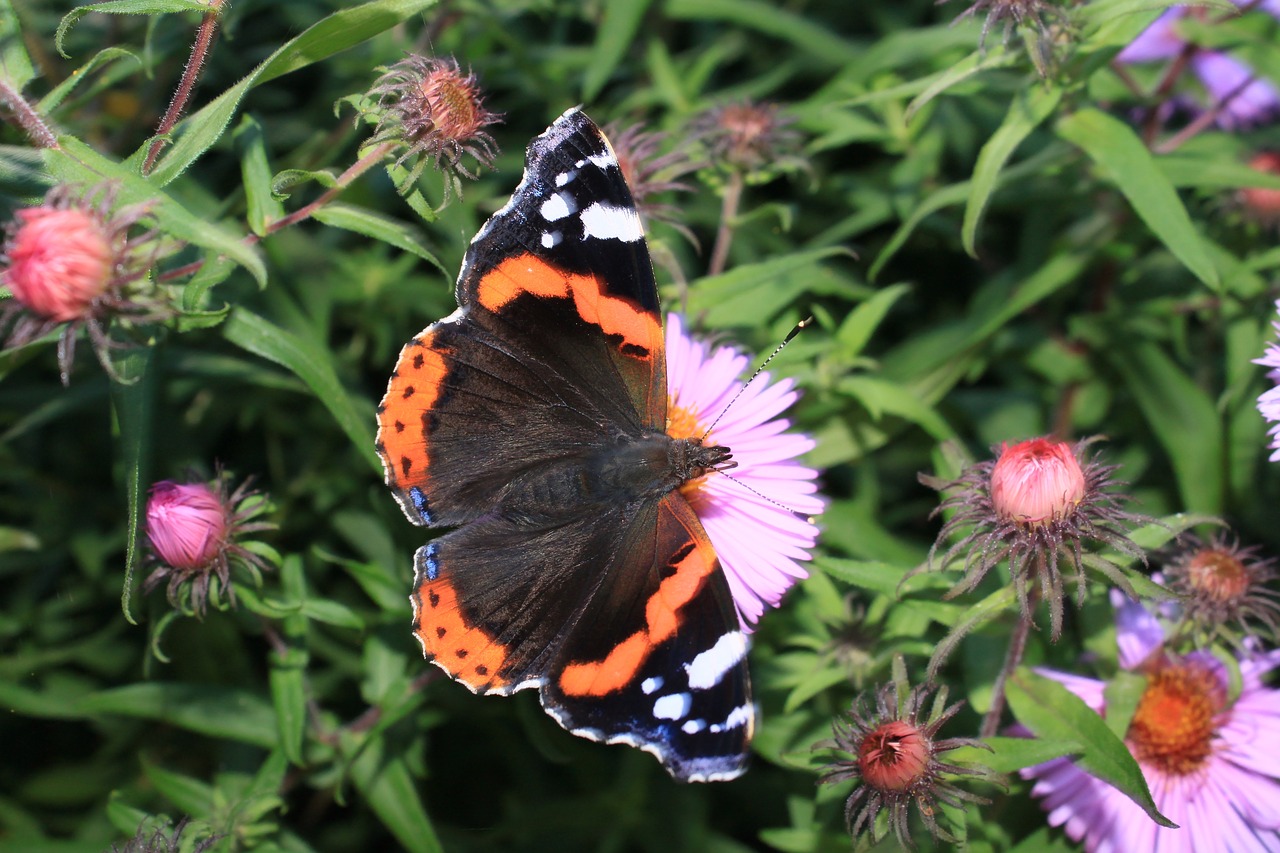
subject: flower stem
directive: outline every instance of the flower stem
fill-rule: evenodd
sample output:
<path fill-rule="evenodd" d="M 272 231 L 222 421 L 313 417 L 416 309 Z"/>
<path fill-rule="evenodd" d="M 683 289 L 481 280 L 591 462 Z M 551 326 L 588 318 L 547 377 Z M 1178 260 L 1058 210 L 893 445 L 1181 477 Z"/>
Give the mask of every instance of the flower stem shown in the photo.
<path fill-rule="evenodd" d="M 161 137 L 172 130 L 184 112 L 192 94 L 217 30 L 223 0 L 210 0 L 210 11 L 205 14 L 197 31 L 190 55 L 181 79 L 167 109 L 156 130 L 157 137 Z M 156 138 L 151 144 L 142 168 L 143 174 L 148 174 L 152 169 L 165 142 L 164 138 Z"/>
<path fill-rule="evenodd" d="M 983 720 L 979 735 L 984 738 L 994 736 L 998 730 L 1006 702 L 1006 692 L 1008 679 L 1020 664 L 1024 654 L 1032 622 L 1033 613 L 1038 596 L 1034 590 L 1030 595 L 1028 606 L 1022 610 L 1010 641 L 1005 660 L 994 684 L 991 705 Z M 1042 554 L 1038 559 L 1044 559 Z"/>
<path fill-rule="evenodd" d="M 0 102 L 12 112 L 15 121 L 38 146 L 45 148 L 58 149 L 56 136 L 36 111 L 17 90 L 13 89 L 6 81 L 0 80 Z"/>
<path fill-rule="evenodd" d="M 736 170 L 731 173 L 723 196 L 720 222 L 708 269 L 708 275 L 718 275 L 724 271 L 734 231 L 733 223 L 737 216 L 744 186 L 744 179 L 742 173 Z"/>
<path fill-rule="evenodd" d="M 334 185 L 312 202 L 286 216 L 267 224 L 265 237 L 310 217 L 320 208 L 334 199 L 357 178 L 374 165 L 396 146 L 394 142 L 386 142 L 371 147 L 362 157 L 339 176 Z M 204 259 L 163 272 L 156 277 L 160 281 L 169 281 L 195 272 L 203 266 Z M 247 245 L 254 245 L 262 239 L 256 234 L 249 234 L 241 241 Z"/>

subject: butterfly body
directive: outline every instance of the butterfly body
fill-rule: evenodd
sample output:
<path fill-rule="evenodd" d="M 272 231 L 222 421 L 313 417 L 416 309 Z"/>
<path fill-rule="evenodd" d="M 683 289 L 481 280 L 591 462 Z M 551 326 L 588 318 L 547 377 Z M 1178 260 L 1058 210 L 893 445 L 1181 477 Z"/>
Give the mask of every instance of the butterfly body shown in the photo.
<path fill-rule="evenodd" d="M 474 692 L 503 694 L 537 688 L 544 709 L 565 728 L 587 738 L 639 747 L 656 755 L 674 777 L 691 782 L 733 778 L 744 770 L 755 718 L 746 663 L 747 642 L 714 547 L 682 490 L 734 465 L 728 448 L 667 434 L 668 407 L 664 342 L 656 286 L 638 215 L 614 154 L 598 128 L 578 110 L 570 110 L 530 145 L 524 178 L 509 203 L 491 217 L 471 243 L 456 289 L 459 310 L 421 332 L 404 348 L 379 411 L 378 448 L 392 489 L 409 519 L 424 526 L 453 528 L 417 551 L 413 626 L 428 658 Z"/>

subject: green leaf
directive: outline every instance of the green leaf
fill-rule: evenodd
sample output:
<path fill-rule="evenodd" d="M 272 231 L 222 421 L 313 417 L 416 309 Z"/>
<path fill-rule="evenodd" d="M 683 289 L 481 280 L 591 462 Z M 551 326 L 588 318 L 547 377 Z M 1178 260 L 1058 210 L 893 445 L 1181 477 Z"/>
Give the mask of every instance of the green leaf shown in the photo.
<path fill-rule="evenodd" d="M 243 308 L 236 308 L 221 329 L 229 341 L 254 354 L 284 366 L 305 382 L 317 398 L 326 406 L 355 446 L 374 470 L 381 475 L 383 465 L 374 448 L 373 411 L 371 404 L 358 404 L 341 384 L 333 367 L 330 354 L 316 343 L 298 336 Z"/>
<path fill-rule="evenodd" d="M 155 221 L 162 223 L 167 234 L 232 259 L 248 270 L 263 285 L 267 277 L 265 266 L 255 250 L 242 241 L 240 236 L 191 213 L 187 209 L 128 166 L 108 159 L 78 139 L 63 136 L 59 138 L 60 149 L 49 149 L 45 153 L 47 167 L 54 176 L 65 183 L 95 185 L 109 181 L 116 189 L 116 203 L 120 205 L 147 204 Z"/>
<path fill-rule="evenodd" d="M 289 649 L 283 657 L 273 656 L 269 677 L 270 688 L 275 715 L 280 748 L 291 763 L 301 766 L 305 763 L 303 745 L 307 719 L 307 702 L 305 678 L 306 655 L 297 649 Z"/>
<path fill-rule="evenodd" d="M 880 561 L 846 559 L 831 557 L 820 557 L 814 560 L 814 566 L 832 576 L 861 589 L 870 590 L 895 599 L 904 593 L 927 588 L 946 588 L 951 585 L 946 579 L 936 574 L 920 573 L 908 578 L 909 568 Z"/>
<path fill-rule="evenodd" d="M 927 86 L 911 101 L 905 112 L 905 119 L 909 121 L 921 109 L 939 95 L 978 74 L 990 69 L 1013 65 L 1019 58 L 1018 54 L 1007 50 L 1002 47 L 998 47 L 988 52 L 976 51 L 933 77 Z"/>
<path fill-rule="evenodd" d="M 1095 108 L 1087 108 L 1060 120 L 1057 130 L 1062 138 L 1076 145 L 1105 170 L 1107 178 L 1118 187 L 1138 215 L 1173 254 L 1201 281 L 1216 291 L 1220 288 L 1219 276 L 1181 200 L 1147 148 L 1127 124 Z"/>
<path fill-rule="evenodd" d="M 874 331 L 897 300 L 911 290 L 908 285 L 901 284 L 881 288 L 871 297 L 857 306 L 841 324 L 836 334 L 843 355 L 851 360 L 860 355 Z"/>
<path fill-rule="evenodd" d="M 1147 678 L 1139 673 L 1121 670 L 1107 683 L 1104 692 L 1104 697 L 1106 713 L 1105 722 L 1108 728 L 1117 739 L 1123 740 L 1147 686 Z"/>
<path fill-rule="evenodd" d="M 1082 770 L 1110 784 L 1134 801 L 1159 825 L 1169 828 L 1177 827 L 1157 810 L 1141 770 L 1125 744 L 1114 735 L 1102 718 L 1073 693 L 1057 682 L 1021 667 L 1009 681 L 1007 697 L 1011 708 L 1019 721 L 1039 737 L 1053 742 L 1072 741 L 1083 749 L 1076 763 Z"/>
<path fill-rule="evenodd" d="M 327 225 L 344 229 L 385 242 L 400 249 L 411 253 L 431 263 L 443 272 L 444 268 L 434 254 L 426 247 L 422 232 L 408 224 L 372 210 L 339 203 L 330 203 L 314 211 L 313 218 Z"/>
<path fill-rule="evenodd" d="M 141 66 L 141 60 L 131 52 L 118 47 L 108 47 L 95 54 L 88 62 L 76 69 L 39 101 L 38 111 L 46 115 L 54 111 L 74 89 L 88 80 L 92 72 L 101 66 L 105 67 L 117 61 L 130 61 Z"/>
<path fill-rule="evenodd" d="M 664 9 L 666 16 L 675 20 L 722 21 L 759 32 L 773 38 L 789 42 L 799 49 L 799 55 L 836 67 L 842 66 L 857 57 L 857 47 L 833 34 L 830 29 L 776 4 L 753 0 L 668 0 Z"/>
<path fill-rule="evenodd" d="M 30 58 L 24 46 L 20 23 L 10 0 L 0 0 L 0 82 L 17 94 L 35 77 L 35 71 Z"/>
<path fill-rule="evenodd" d="M 239 82 L 179 124 L 174 141 L 150 176 L 161 186 L 175 179 L 221 137 L 247 92 L 253 87 L 312 64 L 351 47 L 394 26 L 434 5 L 437 0 L 375 0 L 352 8 L 342 9 L 324 18 L 282 46 Z"/>
<path fill-rule="evenodd" d="M 207 815 L 215 798 L 215 788 L 198 779 L 163 768 L 143 757 L 141 762 L 144 775 L 157 791 L 181 811 L 193 815 Z"/>
<path fill-rule="evenodd" d="M 274 748 L 277 744 L 277 729 L 271 706 L 259 696 L 243 690 L 199 684 L 145 682 L 106 690 L 84 697 L 75 704 L 78 712 L 104 713 L 158 721 L 212 737 L 228 739 L 266 748 Z"/>
<path fill-rule="evenodd" d="M 149 478 L 149 467 L 157 388 L 156 370 L 152 369 L 154 351 L 150 348 L 134 348 L 117 360 L 116 369 L 121 381 L 111 384 L 113 408 L 119 433 L 119 444 L 125 481 L 128 517 L 126 537 L 126 562 L 121 601 L 121 607 L 126 620 L 132 624 L 137 624 L 130 610 L 134 573 L 139 559 L 139 536 Z"/>
<path fill-rule="evenodd" d="M 689 316 L 703 315 L 709 327 L 723 328 L 735 325 L 757 325 L 765 318 L 772 317 L 793 301 L 814 292 L 816 279 L 832 277 L 820 264 L 821 260 L 838 255 L 848 255 L 847 250 L 836 246 L 823 249 L 800 251 L 761 262 L 739 266 L 723 274 L 698 280 L 690 289 L 687 310 Z"/>
<path fill-rule="evenodd" d="M 185 12 L 209 13 L 212 7 L 204 0 L 108 0 L 108 2 L 93 3 L 76 7 L 63 17 L 57 29 L 54 41 L 57 50 L 64 58 L 70 58 L 64 49 L 64 40 L 68 31 L 79 19 L 92 12 L 112 14 L 158 15 Z"/>
<path fill-rule="evenodd" d="M 976 162 L 966 205 L 962 233 L 962 242 L 967 253 L 972 257 L 977 257 L 976 236 L 982 217 L 1001 171 L 1009 158 L 1026 137 L 1054 111 L 1062 99 L 1063 89 L 1038 85 L 1018 93 L 1012 100 L 1004 121 L 982 148 Z"/>
<path fill-rule="evenodd" d="M 1132 336 L 1117 338 L 1111 360 L 1163 447 L 1176 476 L 1184 506 L 1192 512 L 1219 513 L 1223 510 L 1225 487 L 1222 465 L 1223 439 L 1221 418 L 1212 399 L 1180 366 L 1155 344 Z"/>
<path fill-rule="evenodd" d="M 589 103 L 594 100 L 622 60 L 626 52 L 634 42 L 641 21 L 649 7 L 651 0 L 612 0 L 603 6 L 603 19 L 596 33 L 596 39 L 583 78 L 582 100 Z"/>
<path fill-rule="evenodd" d="M 385 741 L 380 739 L 376 745 L 363 750 L 351 766 L 351 777 L 364 796 L 364 800 L 405 849 L 414 853 L 440 853 L 444 849 L 421 803 L 418 788 L 398 750 L 393 757 L 384 757 L 382 747 Z"/>
<path fill-rule="evenodd" d="M 1079 744 L 1066 740 L 1049 741 L 1037 738 L 999 737 L 987 737 L 980 741 L 991 747 L 992 753 L 970 747 L 947 752 L 947 760 L 985 766 L 995 772 L 1005 774 L 1046 762 L 1065 755 L 1082 752 L 1083 748 Z"/>
<path fill-rule="evenodd" d="M 266 142 L 261 124 L 253 116 L 244 116 L 234 134 L 235 141 L 240 152 L 242 181 L 246 196 L 248 222 L 252 231 L 260 237 L 266 234 L 268 225 L 284 216 L 284 208 L 273 192 L 273 178 L 266 150 Z"/>

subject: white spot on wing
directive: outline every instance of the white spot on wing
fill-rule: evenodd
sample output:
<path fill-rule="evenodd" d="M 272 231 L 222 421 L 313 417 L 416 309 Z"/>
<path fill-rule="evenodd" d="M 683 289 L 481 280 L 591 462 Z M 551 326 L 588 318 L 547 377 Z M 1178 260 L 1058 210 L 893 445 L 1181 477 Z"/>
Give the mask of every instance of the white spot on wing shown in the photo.
<path fill-rule="evenodd" d="M 558 174 L 555 179 L 555 183 L 557 187 L 562 187 L 574 179 L 577 174 L 577 169 L 574 169 Z"/>
<path fill-rule="evenodd" d="M 747 638 L 742 631 L 732 631 L 720 637 L 710 649 L 697 655 L 691 663 L 684 665 L 692 689 L 707 689 L 719 683 L 725 674 L 741 662 L 747 650 Z"/>
<path fill-rule="evenodd" d="M 647 695 L 651 694 L 662 687 L 664 679 L 660 677 L 649 677 L 644 680 L 641 685 L 642 691 Z"/>
<path fill-rule="evenodd" d="M 715 723 L 710 726 L 710 730 L 714 733 L 719 733 L 737 727 L 752 725 L 754 721 L 754 711 L 752 705 L 743 705 L 734 709 L 728 716 L 723 723 Z"/>
<path fill-rule="evenodd" d="M 552 232 L 543 232 L 541 236 L 541 243 L 544 248 L 553 248 L 561 242 L 563 236 L 560 231 L 554 231 Z"/>
<path fill-rule="evenodd" d="M 684 733 L 691 735 L 696 734 L 706 728 L 707 726 L 706 722 L 701 719 L 686 721 L 681 728 Z"/>
<path fill-rule="evenodd" d="M 657 719 L 680 720 L 688 713 L 692 703 L 692 697 L 687 693 L 665 695 L 654 701 L 653 714 Z"/>
<path fill-rule="evenodd" d="M 576 204 L 571 196 L 564 193 L 556 193 L 543 202 L 540 208 L 541 215 L 548 221 L 555 222 L 568 216 L 576 211 Z"/>
<path fill-rule="evenodd" d="M 643 230 L 640 219 L 633 209 L 609 206 L 596 202 L 583 211 L 580 216 L 583 227 L 584 237 L 602 239 L 617 239 L 626 242 L 633 242 L 643 238 Z"/>
<path fill-rule="evenodd" d="M 588 157 L 589 161 L 598 168 L 605 170 L 612 168 L 618 168 L 618 163 L 614 155 L 610 151 L 602 154 L 593 154 Z"/>

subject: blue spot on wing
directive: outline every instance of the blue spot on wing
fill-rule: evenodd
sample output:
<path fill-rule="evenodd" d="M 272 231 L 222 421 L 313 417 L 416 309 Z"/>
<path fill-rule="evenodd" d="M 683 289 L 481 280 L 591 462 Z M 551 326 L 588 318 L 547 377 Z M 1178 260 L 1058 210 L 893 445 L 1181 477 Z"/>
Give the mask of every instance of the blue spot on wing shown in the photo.
<path fill-rule="evenodd" d="M 419 487 L 414 486 L 409 489 L 408 494 L 415 508 L 422 518 L 424 522 L 431 523 L 432 521 L 431 514 L 429 510 L 427 497 Z"/>
<path fill-rule="evenodd" d="M 439 572 L 438 551 L 436 543 L 432 542 L 428 546 L 426 550 L 425 561 L 428 579 L 433 581 L 437 579 Z"/>

